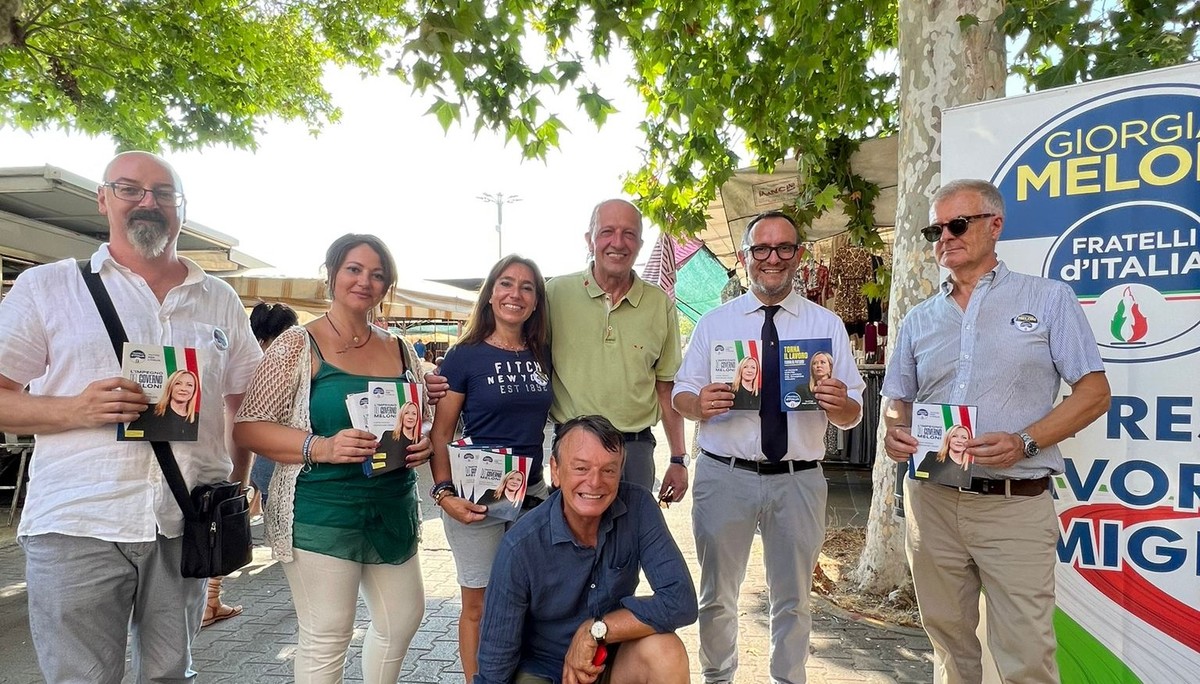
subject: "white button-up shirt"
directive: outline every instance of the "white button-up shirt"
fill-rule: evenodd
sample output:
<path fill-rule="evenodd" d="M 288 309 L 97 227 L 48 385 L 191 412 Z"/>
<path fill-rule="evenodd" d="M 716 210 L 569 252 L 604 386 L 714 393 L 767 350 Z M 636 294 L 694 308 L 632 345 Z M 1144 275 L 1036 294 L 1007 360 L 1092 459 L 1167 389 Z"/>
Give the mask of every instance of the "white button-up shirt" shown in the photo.
<path fill-rule="evenodd" d="M 699 395 L 701 388 L 710 383 L 712 346 L 716 341 L 760 339 L 764 319 L 763 304 L 751 291 L 706 313 L 697 324 L 675 381 L 673 396 L 687 391 Z M 829 338 L 832 342 L 833 376 L 846 384 L 848 397 L 862 407 L 865 384 L 856 366 L 843 322 L 832 312 L 791 292 L 781 303 L 774 319 L 780 340 Z M 759 411 L 732 410 L 700 423 L 698 441 L 701 448 L 716 455 L 751 460 L 763 460 Z M 824 437 L 828 423 L 825 411 L 788 411 L 788 449 L 785 460 L 821 460 L 825 452 Z M 861 413 L 851 424 L 838 426 L 849 430 L 861 421 Z M 779 362 L 764 359 L 764 363 Z"/>
<path fill-rule="evenodd" d="M 172 449 L 188 487 L 223 480 L 231 473 L 223 402 L 219 398 L 244 392 L 261 356 L 243 307 L 233 289 L 186 258 L 187 274 L 182 284 L 172 289 L 161 304 L 144 279 L 112 260 L 106 243 L 91 258 L 91 270 L 100 273 L 131 343 L 197 348 L 203 395 L 197 442 L 173 442 Z M 152 541 L 158 533 L 171 538 L 182 533 L 182 514 L 164 479 L 149 442 L 117 442 L 115 425 L 38 435 L 31 464 L 29 490 L 18 534 L 23 536 L 50 533 L 91 537 L 116 542 Z M 76 396 L 93 381 L 120 375 L 120 364 L 76 261 L 66 260 L 32 268 L 20 275 L 0 306 L 0 373 L 17 383 L 29 385 L 31 394 L 49 396 Z"/>

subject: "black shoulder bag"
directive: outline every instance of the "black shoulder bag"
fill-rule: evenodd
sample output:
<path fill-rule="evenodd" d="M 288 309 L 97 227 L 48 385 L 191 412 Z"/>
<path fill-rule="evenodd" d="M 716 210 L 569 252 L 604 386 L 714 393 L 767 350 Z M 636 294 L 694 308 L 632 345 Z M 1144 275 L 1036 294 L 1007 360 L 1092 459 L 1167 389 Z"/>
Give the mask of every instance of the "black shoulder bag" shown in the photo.
<path fill-rule="evenodd" d="M 198 485 L 189 493 L 168 441 L 152 441 L 151 445 L 166 481 L 184 516 L 184 526 L 181 568 L 181 576 L 193 578 L 219 577 L 229 574 L 249 563 L 252 557 L 252 541 L 250 529 L 248 504 L 239 484 L 225 481 Z M 123 345 L 128 338 L 110 297 L 99 275 L 91 271 L 90 264 L 85 261 L 80 263 L 80 270 L 106 328 L 118 360 L 122 355 Z"/>

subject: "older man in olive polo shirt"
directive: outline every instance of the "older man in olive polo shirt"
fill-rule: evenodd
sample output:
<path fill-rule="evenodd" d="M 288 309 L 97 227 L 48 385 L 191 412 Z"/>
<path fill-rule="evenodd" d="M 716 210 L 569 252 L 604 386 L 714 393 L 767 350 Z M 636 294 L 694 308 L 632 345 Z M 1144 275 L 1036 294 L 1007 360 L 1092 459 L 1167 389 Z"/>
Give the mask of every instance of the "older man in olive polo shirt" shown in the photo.
<path fill-rule="evenodd" d="M 624 433 L 627 456 L 623 479 L 652 489 L 655 477 L 654 440 L 649 429 L 662 419 L 672 461 L 663 477 L 660 498 L 671 488 L 670 501 L 680 501 L 688 485 L 682 419 L 670 403 L 674 379 L 682 359 L 676 306 L 661 288 L 641 280 L 631 268 L 642 246 L 642 216 L 635 206 L 625 200 L 609 199 L 595 206 L 585 238 L 592 261 L 582 272 L 553 278 L 547 285 L 551 332 L 554 400 L 549 414 L 557 425 L 579 415 L 603 415 Z"/>
<path fill-rule="evenodd" d="M 622 480 L 652 489 L 655 477 L 653 425 L 662 419 L 671 456 L 658 496 L 673 501 L 681 500 L 688 487 L 687 468 L 690 462 L 684 450 L 683 420 L 671 404 L 674 377 L 683 359 L 675 305 L 662 289 L 639 278 L 631 268 L 642 246 L 642 215 L 632 203 L 612 198 L 597 204 L 592 213 L 589 229 L 585 236 L 591 258 L 589 267 L 578 273 L 561 276 L 546 283 L 551 329 L 553 402 L 549 416 L 558 425 L 580 415 L 603 415 L 624 435 L 626 456 Z M 449 389 L 444 376 L 430 374 L 425 377 L 429 399 L 435 403 Z"/>

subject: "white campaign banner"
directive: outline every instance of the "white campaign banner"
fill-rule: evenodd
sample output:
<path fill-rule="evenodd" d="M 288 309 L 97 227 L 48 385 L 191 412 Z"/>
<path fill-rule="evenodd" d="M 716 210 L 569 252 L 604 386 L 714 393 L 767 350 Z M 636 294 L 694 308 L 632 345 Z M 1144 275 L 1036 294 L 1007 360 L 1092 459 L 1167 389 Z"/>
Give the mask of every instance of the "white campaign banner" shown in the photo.
<path fill-rule="evenodd" d="M 1006 201 L 1006 223 L 997 252 L 1012 270 L 1059 279 L 1074 288 L 1095 333 L 1113 393 L 1110 412 L 1063 446 L 1067 471 L 1054 479 L 1059 525 L 1056 628 L 1063 682 L 1193 682 L 1200 676 L 1200 427 L 1197 392 L 1200 365 L 1200 65 L 1189 65 L 946 110 L 943 123 L 943 179 L 984 178 L 998 185 Z"/>

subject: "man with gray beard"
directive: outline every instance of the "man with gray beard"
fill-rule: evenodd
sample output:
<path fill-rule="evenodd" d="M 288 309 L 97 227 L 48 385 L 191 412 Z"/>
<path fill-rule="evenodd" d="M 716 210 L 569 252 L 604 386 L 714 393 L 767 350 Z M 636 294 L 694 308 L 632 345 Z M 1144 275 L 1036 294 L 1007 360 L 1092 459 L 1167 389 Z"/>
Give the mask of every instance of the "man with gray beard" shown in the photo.
<path fill-rule="evenodd" d="M 189 650 L 204 608 L 205 579 L 184 579 L 180 572 L 182 517 L 148 442 L 117 441 L 115 424 L 132 422 L 149 404 L 139 385 L 123 377 L 105 328 L 76 261 L 66 260 L 25 270 L 0 305 L 0 431 L 37 436 L 28 494 L 17 538 L 25 550 L 30 627 L 42 674 L 48 682 L 120 682 L 124 673 L 128 632 L 132 634 L 132 662 L 138 681 L 189 682 L 195 679 Z M 179 177 L 164 160 L 144 152 L 126 152 L 112 159 L 97 190 L 99 212 L 107 217 L 111 240 L 99 247 L 86 267 L 101 277 L 131 343 L 195 348 L 204 401 L 197 419 L 198 440 L 171 445 L 188 489 L 229 478 L 245 480 L 249 453 L 229 453 L 227 428 L 261 355 L 237 295 L 230 287 L 175 252 L 184 217 L 184 197 Z"/>

